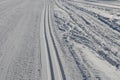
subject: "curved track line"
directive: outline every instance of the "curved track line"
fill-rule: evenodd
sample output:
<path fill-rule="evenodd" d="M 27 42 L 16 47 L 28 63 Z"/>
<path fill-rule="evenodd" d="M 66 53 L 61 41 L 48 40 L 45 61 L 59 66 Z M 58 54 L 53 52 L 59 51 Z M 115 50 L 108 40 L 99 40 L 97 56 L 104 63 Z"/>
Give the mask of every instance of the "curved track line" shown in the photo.
<path fill-rule="evenodd" d="M 62 63 L 60 58 L 59 53 L 57 49 L 57 47 L 55 43 L 55 41 L 53 37 L 52 31 L 50 27 L 51 27 L 51 25 L 50 20 L 51 22 L 50 17 L 50 11 L 49 9 L 48 18 L 48 25 L 50 34 L 53 44 L 55 51 L 56 55 L 60 68 L 61 73 L 63 80 L 66 80 L 65 72 L 64 71 Z"/>
<path fill-rule="evenodd" d="M 56 80 L 54 78 L 53 65 L 50 53 L 50 50 L 48 40 L 46 30 L 46 16 L 47 14 L 45 9 L 44 22 L 44 31 L 46 43 L 47 46 L 48 56 L 50 64 L 50 68 L 52 80 Z"/>

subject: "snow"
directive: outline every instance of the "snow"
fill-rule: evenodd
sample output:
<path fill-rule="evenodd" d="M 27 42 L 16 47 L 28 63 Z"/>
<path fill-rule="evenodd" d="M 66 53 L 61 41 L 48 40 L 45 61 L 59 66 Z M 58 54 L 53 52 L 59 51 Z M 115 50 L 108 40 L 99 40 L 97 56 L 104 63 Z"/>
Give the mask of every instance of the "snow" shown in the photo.
<path fill-rule="evenodd" d="M 119 80 L 120 78 L 120 21 L 120 9 L 119 0 L 115 1 L 93 0 L 0 0 L 0 80 Z"/>

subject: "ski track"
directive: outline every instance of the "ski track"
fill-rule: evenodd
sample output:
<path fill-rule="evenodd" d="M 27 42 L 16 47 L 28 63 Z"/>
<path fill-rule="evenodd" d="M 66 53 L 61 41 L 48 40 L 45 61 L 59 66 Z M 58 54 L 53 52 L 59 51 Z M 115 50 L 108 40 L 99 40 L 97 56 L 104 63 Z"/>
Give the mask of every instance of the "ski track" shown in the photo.
<path fill-rule="evenodd" d="M 86 1 L 80 0 L 82 1 L 58 0 L 0 0 L 0 80 L 119 80 L 120 78 L 120 20 L 120 10 L 119 6 L 110 4 L 105 5 L 100 3 Z"/>
<path fill-rule="evenodd" d="M 112 17 L 107 16 L 107 17 L 100 14 L 93 9 L 93 10 L 89 8 L 90 4 L 89 5 L 81 2 L 79 3 L 74 3 L 70 1 L 66 2 L 68 1 L 63 2 L 61 1 L 61 5 L 57 4 L 57 9 L 55 5 L 55 13 L 54 13 L 56 25 L 55 30 L 60 30 L 58 31 L 60 32 L 56 31 L 55 35 L 56 34 L 60 34 L 58 35 L 56 35 L 60 44 L 65 44 L 60 46 L 67 46 L 62 49 L 67 48 L 68 48 L 71 54 L 83 78 L 83 80 L 106 80 L 110 79 L 111 80 L 113 79 L 118 80 L 119 78 L 119 69 L 120 61 L 119 52 L 120 46 L 119 39 L 120 41 L 119 27 L 120 25 L 115 23 L 114 20 L 119 21 L 119 17 L 118 19 L 116 18 L 111 21 L 110 18 Z M 90 63 L 89 59 L 86 59 L 87 53 L 93 53 L 96 57 L 97 58 L 104 60 L 105 63 L 108 62 L 109 65 L 106 66 L 110 66 L 111 66 L 111 72 L 110 72 L 113 76 L 112 72 L 113 73 L 114 71 L 116 75 L 114 75 L 114 77 L 107 75 L 108 73 L 101 69 L 101 70 L 98 69 Z M 106 9 L 110 6 L 106 6 L 108 7 L 101 5 L 103 6 L 97 5 L 99 6 L 95 6 L 95 8 L 98 7 L 106 8 Z M 84 51 L 85 48 L 87 48 L 91 51 Z M 63 55 L 69 57 L 70 55 L 70 54 L 65 54 Z M 111 9 L 111 5 L 109 9 L 114 10 L 114 8 Z M 66 63 L 70 63 L 68 60 Z M 116 72 L 116 68 L 118 68 L 118 69 Z M 97 69 L 99 71 L 96 73 Z M 106 75 L 101 75 L 101 74 L 105 74 Z M 93 7 L 94 9 L 94 5 L 92 5 Z M 82 49 L 82 45 L 84 45 L 83 47 Z M 120 10 L 118 9 L 117 9 L 118 11 Z M 94 63 L 94 62 L 95 61 L 91 62 Z M 106 65 L 104 63 L 105 67 Z M 73 77 L 75 76 L 73 75 L 72 75 Z M 116 54 L 117 52 L 117 56 Z M 67 15 L 69 16 L 66 16 Z M 59 36 L 61 37 L 58 37 Z M 112 47 L 113 46 L 115 47 Z M 99 64 L 99 61 L 98 62 Z M 112 71 L 113 69 L 113 72 Z"/>

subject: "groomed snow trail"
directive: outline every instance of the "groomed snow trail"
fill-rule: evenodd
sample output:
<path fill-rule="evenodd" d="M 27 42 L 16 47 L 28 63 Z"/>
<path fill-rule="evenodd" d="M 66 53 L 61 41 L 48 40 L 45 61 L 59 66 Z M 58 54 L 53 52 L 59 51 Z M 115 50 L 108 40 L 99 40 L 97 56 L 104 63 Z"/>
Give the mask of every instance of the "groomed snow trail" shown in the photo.
<path fill-rule="evenodd" d="M 120 9 L 118 5 L 106 4 L 101 3 L 88 0 L 82 0 L 78 1 L 70 0 L 0 0 L 0 80 L 119 80 L 120 78 L 120 20 Z"/>
<path fill-rule="evenodd" d="M 44 6 L 44 0 L 22 0 L 8 0 L 4 1 L 1 1 L 0 10 L 0 80 L 39 80 L 41 77 L 41 65 L 40 43 L 40 22 L 42 10 L 42 6 Z"/>

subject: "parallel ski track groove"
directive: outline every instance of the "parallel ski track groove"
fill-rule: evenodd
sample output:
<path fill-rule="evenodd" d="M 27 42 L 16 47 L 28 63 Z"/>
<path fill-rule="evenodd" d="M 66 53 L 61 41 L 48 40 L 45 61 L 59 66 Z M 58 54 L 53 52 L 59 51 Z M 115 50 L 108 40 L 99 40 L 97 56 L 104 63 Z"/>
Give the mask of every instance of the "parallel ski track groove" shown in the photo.
<path fill-rule="evenodd" d="M 55 80 L 53 68 L 53 65 L 50 53 L 50 50 L 47 37 L 46 30 L 46 9 L 45 7 L 44 20 L 44 31 L 46 43 L 48 54 L 48 56 L 50 64 L 50 68 L 51 76 L 52 80 Z"/>
<path fill-rule="evenodd" d="M 63 80 L 66 80 L 66 78 L 65 74 L 61 60 L 56 46 L 53 36 L 51 31 L 50 24 L 50 12 L 48 10 L 48 25 L 50 34 L 53 44 L 57 58 L 60 68 L 62 75 Z"/>

